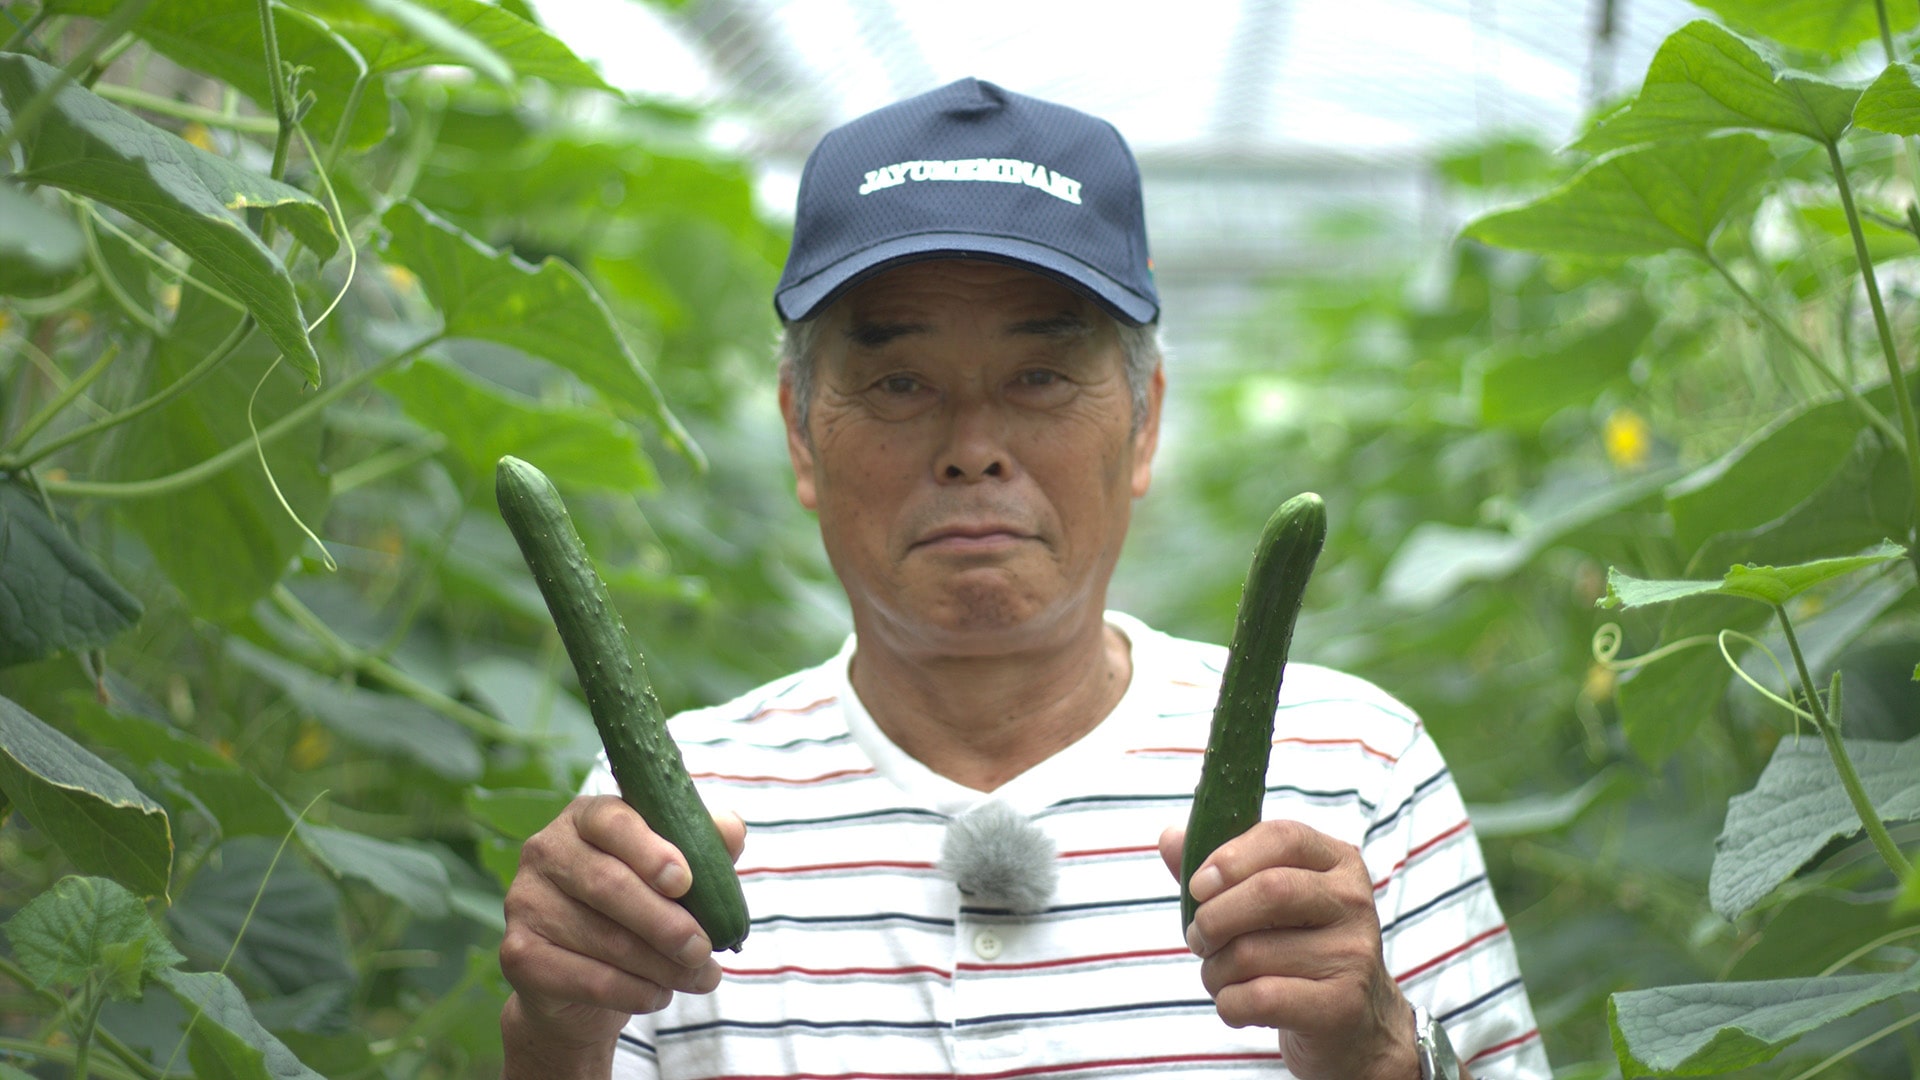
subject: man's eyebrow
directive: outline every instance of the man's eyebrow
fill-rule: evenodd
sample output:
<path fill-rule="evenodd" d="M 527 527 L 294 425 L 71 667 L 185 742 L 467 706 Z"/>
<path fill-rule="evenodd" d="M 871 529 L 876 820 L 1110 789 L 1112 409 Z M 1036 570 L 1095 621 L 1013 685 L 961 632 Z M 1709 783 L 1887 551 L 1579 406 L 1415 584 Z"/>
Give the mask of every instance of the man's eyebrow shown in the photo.
<path fill-rule="evenodd" d="M 931 328 L 922 323 L 855 320 L 849 324 L 845 332 L 846 337 L 852 345 L 865 348 L 880 348 L 901 337 L 928 332 Z"/>
<path fill-rule="evenodd" d="M 1069 311 L 1043 317 L 1025 320 L 1009 325 L 1004 332 L 1009 335 L 1046 337 L 1063 340 L 1078 340 L 1090 336 L 1094 330 L 1093 325 L 1080 314 Z"/>

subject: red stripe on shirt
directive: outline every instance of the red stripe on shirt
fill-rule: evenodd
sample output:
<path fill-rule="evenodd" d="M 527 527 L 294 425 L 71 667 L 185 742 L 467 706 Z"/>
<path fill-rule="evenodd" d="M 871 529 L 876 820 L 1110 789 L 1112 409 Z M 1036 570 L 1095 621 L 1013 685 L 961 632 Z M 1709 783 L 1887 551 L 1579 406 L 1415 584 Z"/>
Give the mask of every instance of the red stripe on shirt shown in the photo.
<path fill-rule="evenodd" d="M 1506 932 L 1507 927 L 1504 923 L 1469 939 L 1464 943 L 1421 964 L 1405 972 L 1395 976 L 1396 982 L 1405 982 L 1469 950 L 1475 946 Z"/>
<path fill-rule="evenodd" d="M 805 715 L 838 701 L 837 695 L 832 695 L 803 706 L 791 707 L 779 707 L 771 706 L 760 709 L 748 717 L 746 722 L 755 722 L 772 715 Z"/>
<path fill-rule="evenodd" d="M 723 774 L 714 772 L 691 773 L 691 778 L 698 780 L 714 780 L 741 783 L 765 783 L 800 786 L 818 783 L 855 776 L 870 775 L 876 771 L 874 767 L 867 767 L 838 770 L 812 777 L 801 778 L 770 776 Z"/>
<path fill-rule="evenodd" d="M 1097 857 L 1128 854 L 1157 853 L 1159 849 L 1157 844 L 1099 849 L 1089 849 L 1058 853 L 1057 857 L 1061 859 Z"/>
<path fill-rule="evenodd" d="M 1520 1036 L 1494 1045 L 1484 1049 L 1475 1054 L 1466 1061 L 1468 1065 L 1513 1048 L 1539 1037 L 1539 1029 L 1535 1028 Z"/>
<path fill-rule="evenodd" d="M 932 870 L 935 866 L 933 862 L 875 860 L 805 865 L 786 867 L 753 867 L 737 869 L 737 876 L 797 874 L 807 872 L 879 869 Z"/>
<path fill-rule="evenodd" d="M 1406 856 L 1392 866 L 1386 876 L 1373 884 L 1373 888 L 1376 892 L 1385 887 L 1394 875 L 1411 861 L 1435 846 L 1466 831 L 1470 824 L 1470 820 L 1464 820 L 1409 850 Z"/>
<path fill-rule="evenodd" d="M 1399 757 L 1373 747 L 1363 740 L 1353 738 L 1315 739 L 1300 737 L 1283 737 L 1272 740 L 1272 745 L 1293 744 L 1312 746 L 1358 746 L 1366 753 L 1377 757 L 1388 763 L 1396 763 Z M 1128 754 L 1167 754 L 1200 755 L 1205 753 L 1205 747 L 1145 747 L 1128 750 Z"/>
<path fill-rule="evenodd" d="M 1278 1052 L 1229 1053 L 1174 1055 L 1039 1065 L 992 1072 L 887 1073 L 869 1072 L 757 1074 L 727 1074 L 714 1080 L 956 1080 L 1013 1080 L 1017 1078 L 1072 1072 L 1149 1066 L 1248 1061 L 1280 1061 L 1282 1056 Z"/>
<path fill-rule="evenodd" d="M 956 970 L 974 972 L 1022 971 L 1139 959 L 1191 956 L 1191 951 L 1185 948 L 1169 948 L 1052 959 L 1043 961 L 1001 964 L 963 962 L 956 965 Z"/>
<path fill-rule="evenodd" d="M 951 979 L 952 971 L 931 966 L 919 965 L 893 968 L 857 967 L 828 969 L 810 968 L 792 965 L 758 969 L 735 968 L 722 965 L 723 974 L 734 977 L 766 977 L 793 974 L 816 977 L 835 977 L 854 976 L 887 977 L 923 974 L 933 975 L 943 979 Z"/>

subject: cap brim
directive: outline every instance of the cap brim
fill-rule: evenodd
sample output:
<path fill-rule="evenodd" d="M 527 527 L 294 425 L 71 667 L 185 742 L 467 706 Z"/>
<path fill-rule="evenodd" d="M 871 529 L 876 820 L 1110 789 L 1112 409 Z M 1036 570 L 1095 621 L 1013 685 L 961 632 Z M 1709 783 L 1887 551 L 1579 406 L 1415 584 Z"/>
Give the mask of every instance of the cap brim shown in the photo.
<path fill-rule="evenodd" d="M 1156 321 L 1159 306 L 1106 275 L 1050 247 L 1008 237 L 954 233 L 932 233 L 900 238 L 863 250 L 824 269 L 805 280 L 775 293 L 776 310 L 788 322 L 810 320 L 847 289 L 888 269 L 907 263 L 944 258 L 980 258 L 1023 266 L 1052 277 L 1099 304 L 1114 317 L 1135 326 Z"/>

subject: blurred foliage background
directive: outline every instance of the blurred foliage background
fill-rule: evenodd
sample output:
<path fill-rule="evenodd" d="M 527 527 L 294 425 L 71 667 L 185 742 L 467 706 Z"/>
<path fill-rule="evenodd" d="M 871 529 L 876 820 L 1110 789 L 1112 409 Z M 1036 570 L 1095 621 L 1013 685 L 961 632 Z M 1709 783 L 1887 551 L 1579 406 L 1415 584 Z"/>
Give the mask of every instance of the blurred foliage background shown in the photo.
<path fill-rule="evenodd" d="M 0 473 L 145 609 L 124 631 L 0 667 L 0 693 L 126 774 L 172 821 L 160 926 L 193 966 L 225 969 L 270 1032 L 326 1077 L 474 1077 L 498 1069 L 500 899 L 523 839 L 550 818 L 581 778 L 596 746 L 545 611 L 493 506 L 490 466 L 502 451 L 528 457 L 559 481 L 671 711 L 723 699 L 836 649 L 849 624 L 810 520 L 793 501 L 774 396 L 770 292 L 785 252 L 785 224 L 756 197 L 756 164 L 717 138 L 738 103 L 700 107 L 614 92 L 520 2 L 295 0 L 272 5 L 312 132 L 279 161 L 256 6 L 227 0 L 119 4 L 52 0 L 7 9 L 8 51 L 74 69 L 97 97 L 255 175 L 278 174 L 325 210 L 343 250 L 330 256 L 265 235 L 309 318 L 339 303 L 309 334 L 323 376 L 317 389 L 255 333 L 211 375 L 137 418 L 123 411 L 218 348 L 235 324 L 180 243 L 126 209 L 126 191 L 87 192 L 37 174 L 26 137 L 7 166 L 51 246 L 11 239 L 0 316 Z M 1818 972 L 1886 888 L 1854 851 L 1836 851 L 1763 909 L 1729 922 L 1707 903 L 1707 874 L 1729 797 L 1749 788 L 1789 725 L 1710 663 L 1707 718 L 1680 747 L 1649 754 L 1623 732 L 1614 694 L 1622 673 L 1595 656 L 1595 633 L 1619 622 L 1626 657 L 1654 646 L 1659 617 L 1596 611 L 1610 565 L 1652 577 L 1701 576 L 1667 499 L 1812 392 L 1778 343 L 1706 268 L 1673 255 L 1623 265 L 1519 255 L 1465 242 L 1406 244 L 1401 218 L 1345 208 L 1308 220 L 1300 241 L 1366 256 L 1262 271 L 1242 282 L 1249 301 L 1205 350 L 1170 358 L 1171 423 L 1151 495 L 1141 503 L 1110 603 L 1171 632 L 1223 641 L 1259 522 L 1297 490 L 1324 494 L 1333 528 L 1294 650 L 1376 680 L 1427 718 L 1475 813 L 1559 1076 L 1618 1075 L 1605 1017 L 1608 994 L 1630 987 Z M 1828 206 L 1785 198 L 1721 239 L 1769 305 L 1868 356 L 1844 228 Z M 1819 668 L 1848 670 L 1850 732 L 1897 740 L 1917 735 L 1913 601 L 1906 588 L 1825 637 Z M 1456 216 L 1539 192 L 1585 159 L 1499 133 L 1431 154 L 1421 181 Z M 15 968 L 0 973 L 0 1042 L 31 1075 L 56 1076 L 70 1018 Z M 55 836 L 17 812 L 0 831 L 0 921 L 79 868 Z M 108 1001 L 99 1018 L 134 1058 L 165 1061 L 184 1024 L 173 997 Z M 1885 227 L 1883 281 L 1910 342 L 1918 244 Z M 1911 1027 L 1826 1074 L 1882 1078 L 1920 1070 Z M 1715 496 L 1713 533 L 1759 527 L 1783 512 L 1749 490 Z M 1806 1038 L 1784 1060 L 1810 1064 L 1886 1022 L 1874 1011 Z M 1875 192 L 1900 180 L 1898 153 L 1865 143 L 1853 162 Z M 141 489 L 232 445 L 248 449 L 213 478 Z M 545 345 L 498 325 L 546 303 Z M 1782 154 L 1778 192 L 1814 175 L 1804 159 Z M 298 414 L 256 459 L 249 433 Z M 5 100 L 16 119 L 35 89 L 22 82 Z M 277 856 L 296 816 L 316 827 Z M 626 373 L 631 355 L 666 409 Z M 52 403 L 43 432 L 19 436 Z"/>

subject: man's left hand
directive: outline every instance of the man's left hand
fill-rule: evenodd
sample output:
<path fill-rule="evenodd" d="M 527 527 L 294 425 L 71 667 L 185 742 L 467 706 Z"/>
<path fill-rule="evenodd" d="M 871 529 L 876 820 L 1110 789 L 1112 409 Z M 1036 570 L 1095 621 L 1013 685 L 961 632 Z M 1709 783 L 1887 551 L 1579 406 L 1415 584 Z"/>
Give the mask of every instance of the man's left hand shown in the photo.
<path fill-rule="evenodd" d="M 1188 932 L 1188 946 L 1203 959 L 1202 980 L 1222 1019 L 1233 1028 L 1257 1025 L 1279 1029 L 1279 1049 L 1288 1068 L 1302 1080 L 1412 1080 L 1419 1076 L 1411 1008 L 1385 967 L 1371 879 L 1358 849 L 1294 820 L 1265 820 L 1217 849 L 1195 873 L 1190 889 L 1199 906 Z M 1158 843 L 1164 862 L 1178 879 L 1185 831 L 1169 827 Z"/>

